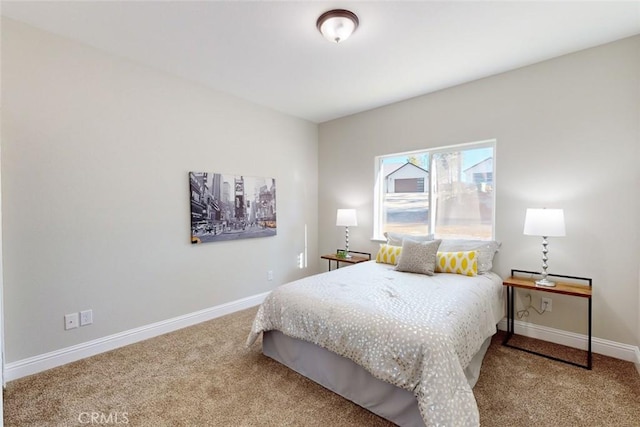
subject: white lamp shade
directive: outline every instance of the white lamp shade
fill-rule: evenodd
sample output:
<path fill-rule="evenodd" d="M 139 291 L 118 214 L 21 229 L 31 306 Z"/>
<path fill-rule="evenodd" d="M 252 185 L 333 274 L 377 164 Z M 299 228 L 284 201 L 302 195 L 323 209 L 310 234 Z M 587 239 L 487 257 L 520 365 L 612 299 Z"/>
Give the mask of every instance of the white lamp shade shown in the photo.
<path fill-rule="evenodd" d="M 563 209 L 535 209 L 529 208 L 526 212 L 523 234 L 528 235 L 550 237 L 556 237 L 565 236 L 565 230 L 564 213 Z"/>
<path fill-rule="evenodd" d="M 337 212 L 336 226 L 357 226 L 357 222 L 356 211 L 355 209 L 338 209 Z"/>

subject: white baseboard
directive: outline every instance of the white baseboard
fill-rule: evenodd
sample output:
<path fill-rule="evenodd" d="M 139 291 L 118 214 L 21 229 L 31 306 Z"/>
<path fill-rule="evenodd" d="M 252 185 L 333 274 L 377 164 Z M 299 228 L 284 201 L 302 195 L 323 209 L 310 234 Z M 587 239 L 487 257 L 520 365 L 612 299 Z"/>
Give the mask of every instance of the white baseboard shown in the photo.
<path fill-rule="evenodd" d="M 263 293 L 170 319 L 126 331 L 58 350 L 18 361 L 5 364 L 4 381 L 10 381 L 82 359 L 193 325 L 261 304 L 270 292 Z M 587 349 L 587 336 L 519 321 L 515 321 L 515 333 L 522 335 L 585 350 Z M 634 362 L 640 375 L 640 347 L 624 344 L 597 338 L 592 338 L 592 352 L 632 362 Z M 507 330 L 505 318 L 498 324 L 499 330 Z"/>
<path fill-rule="evenodd" d="M 206 321 L 261 304 L 270 292 L 266 292 L 206 309 L 140 327 L 76 345 L 18 361 L 5 364 L 4 380 L 9 381 L 40 372 L 75 361 L 144 340 Z"/>
<path fill-rule="evenodd" d="M 516 334 L 538 339 L 584 350 L 588 349 L 588 336 L 520 321 L 515 320 L 514 325 Z M 640 349 L 636 346 L 629 345 L 603 339 L 592 337 L 592 352 L 635 363 L 640 374 Z M 498 329 L 507 331 L 507 323 L 505 318 L 498 323 Z"/>

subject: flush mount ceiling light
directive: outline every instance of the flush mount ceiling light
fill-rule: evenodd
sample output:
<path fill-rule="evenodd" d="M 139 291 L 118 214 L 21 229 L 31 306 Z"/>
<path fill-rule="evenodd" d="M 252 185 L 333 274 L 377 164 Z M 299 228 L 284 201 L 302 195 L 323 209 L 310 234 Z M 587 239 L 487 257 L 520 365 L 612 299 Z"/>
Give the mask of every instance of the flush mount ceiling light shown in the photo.
<path fill-rule="evenodd" d="M 342 9 L 335 9 L 324 13 L 317 19 L 317 27 L 321 34 L 328 40 L 335 43 L 339 43 L 347 39 L 357 28 L 359 24 L 358 18 L 353 12 Z"/>

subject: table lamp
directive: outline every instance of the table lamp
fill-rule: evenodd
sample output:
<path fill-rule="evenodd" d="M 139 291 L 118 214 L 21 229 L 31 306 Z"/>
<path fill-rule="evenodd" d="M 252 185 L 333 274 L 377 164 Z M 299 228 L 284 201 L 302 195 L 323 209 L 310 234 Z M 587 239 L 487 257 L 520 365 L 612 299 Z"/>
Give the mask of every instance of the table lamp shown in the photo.
<path fill-rule="evenodd" d="M 356 209 L 338 209 L 337 212 L 336 226 L 344 226 L 346 235 L 345 247 L 346 253 L 346 258 L 351 258 L 351 255 L 349 253 L 349 226 L 357 226 Z"/>
<path fill-rule="evenodd" d="M 565 231 L 564 214 L 563 209 L 534 209 L 528 208 L 526 212 L 523 235 L 542 236 L 542 278 L 535 282 L 537 286 L 550 287 L 554 287 L 555 283 L 547 279 L 547 263 L 548 259 L 547 255 L 548 251 L 547 246 L 548 245 L 547 238 L 565 236 Z"/>

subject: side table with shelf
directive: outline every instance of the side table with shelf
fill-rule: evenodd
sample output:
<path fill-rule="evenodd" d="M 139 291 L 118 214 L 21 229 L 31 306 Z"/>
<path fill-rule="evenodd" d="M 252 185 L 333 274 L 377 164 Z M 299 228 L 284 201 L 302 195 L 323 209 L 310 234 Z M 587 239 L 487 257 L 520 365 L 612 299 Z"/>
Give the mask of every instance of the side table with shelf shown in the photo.
<path fill-rule="evenodd" d="M 503 281 L 503 286 L 507 287 L 507 333 L 503 341 L 502 345 L 554 360 L 591 370 L 592 368 L 592 279 L 590 278 L 562 275 L 548 274 L 548 276 L 585 282 L 587 285 L 565 282 L 556 282 L 555 287 L 536 286 L 533 275 L 540 275 L 540 273 L 530 271 L 511 269 L 511 276 Z M 588 299 L 588 340 L 587 361 L 586 365 L 579 364 L 574 362 L 520 347 L 510 344 L 509 341 L 515 333 L 515 321 L 514 317 L 515 307 L 514 297 L 515 293 L 515 288 L 544 292 L 554 293 L 584 298 Z M 526 274 L 531 277 L 521 277 Z"/>
<path fill-rule="evenodd" d="M 331 271 L 332 261 L 335 261 L 336 265 L 336 269 L 340 268 L 340 263 L 353 264 L 369 261 L 371 260 L 371 253 L 363 252 L 350 251 L 349 254 L 359 254 L 357 255 L 352 255 L 350 258 L 338 257 L 337 252 L 334 254 L 321 255 L 321 259 L 325 259 L 328 260 L 329 267 L 329 271 Z"/>

